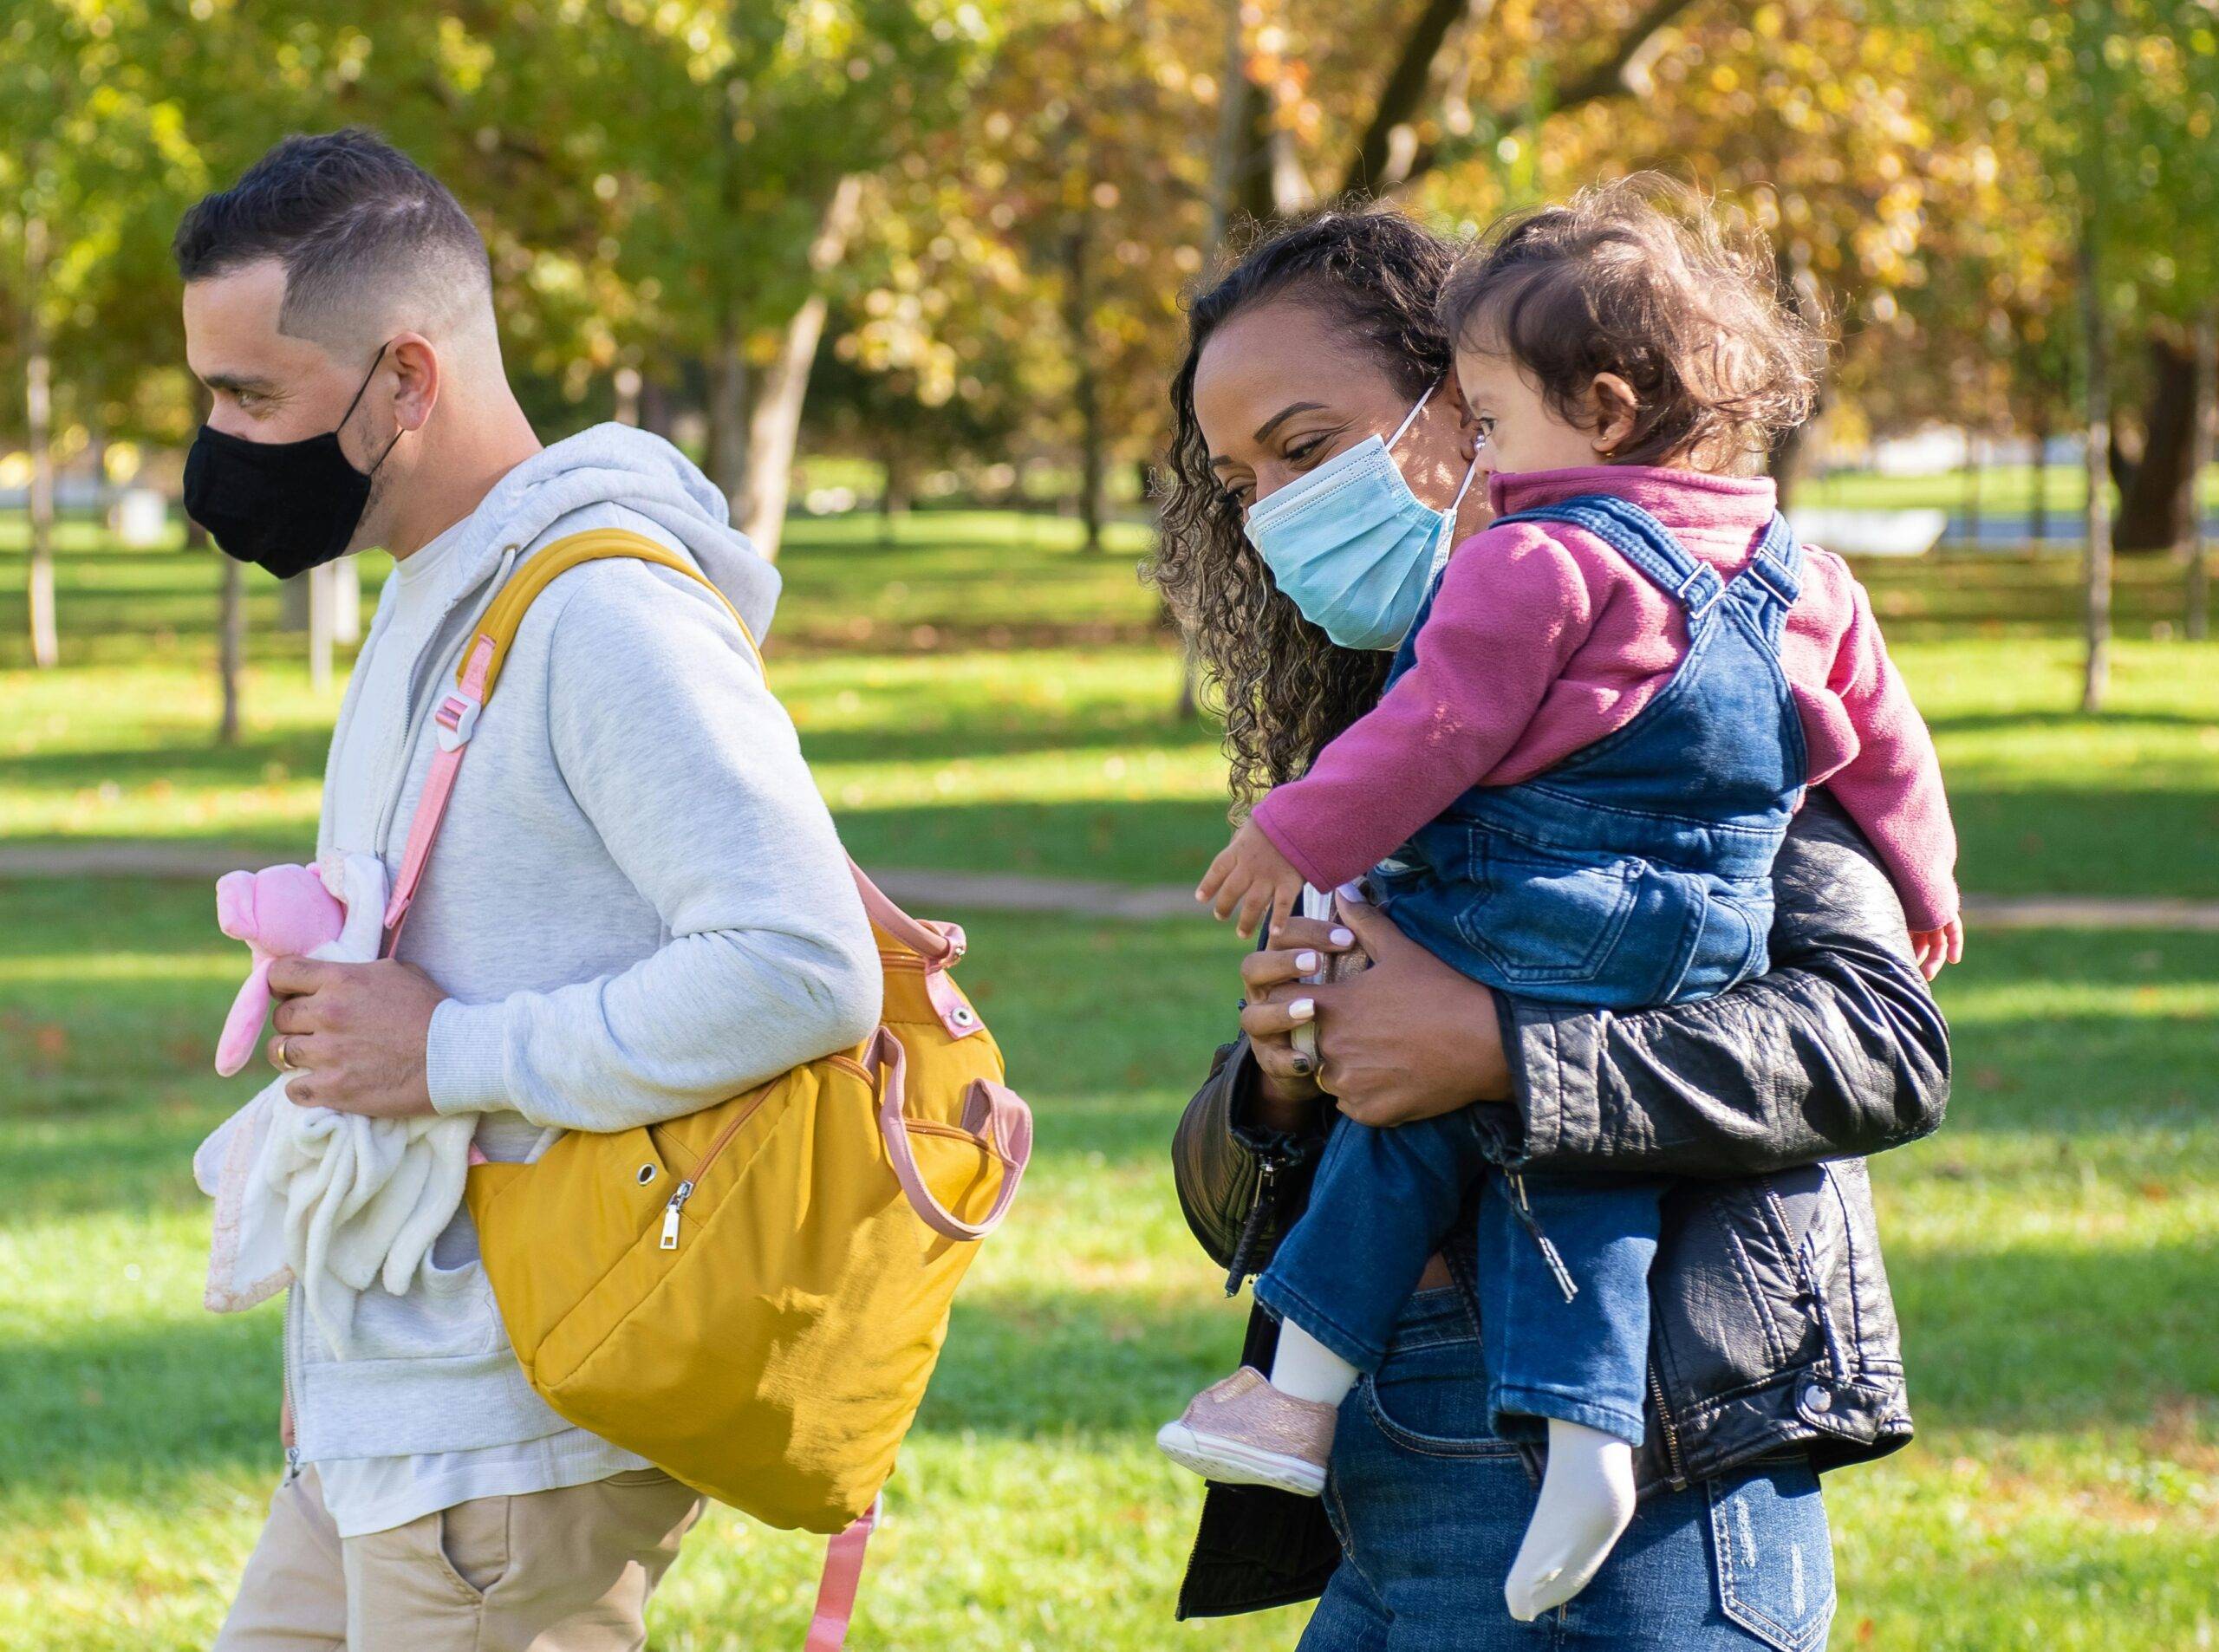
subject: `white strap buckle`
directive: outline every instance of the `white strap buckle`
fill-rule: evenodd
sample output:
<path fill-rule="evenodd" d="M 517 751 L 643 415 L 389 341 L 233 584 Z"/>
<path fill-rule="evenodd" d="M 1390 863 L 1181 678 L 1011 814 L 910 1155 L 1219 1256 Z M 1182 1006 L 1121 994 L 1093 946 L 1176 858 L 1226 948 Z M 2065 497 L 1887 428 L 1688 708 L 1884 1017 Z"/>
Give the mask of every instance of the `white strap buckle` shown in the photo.
<path fill-rule="evenodd" d="M 435 712 L 436 738 L 442 751 L 454 751 L 470 740 L 482 707 L 482 701 L 474 696 L 458 691 L 447 694 Z"/>

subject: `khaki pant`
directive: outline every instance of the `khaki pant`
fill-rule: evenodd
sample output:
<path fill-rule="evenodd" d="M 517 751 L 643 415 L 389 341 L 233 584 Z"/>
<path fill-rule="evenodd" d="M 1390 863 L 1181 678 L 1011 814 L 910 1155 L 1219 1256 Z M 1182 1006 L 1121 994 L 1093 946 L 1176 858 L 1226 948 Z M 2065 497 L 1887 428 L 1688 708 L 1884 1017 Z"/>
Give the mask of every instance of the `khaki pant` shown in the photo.
<path fill-rule="evenodd" d="M 645 1646 L 644 1607 L 702 1507 L 699 1496 L 657 1470 L 627 1472 L 595 1483 L 526 1495 L 477 1499 L 378 1533 L 342 1539 L 326 1510 L 312 1467 L 281 1486 L 213 1652 L 637 1652 Z"/>

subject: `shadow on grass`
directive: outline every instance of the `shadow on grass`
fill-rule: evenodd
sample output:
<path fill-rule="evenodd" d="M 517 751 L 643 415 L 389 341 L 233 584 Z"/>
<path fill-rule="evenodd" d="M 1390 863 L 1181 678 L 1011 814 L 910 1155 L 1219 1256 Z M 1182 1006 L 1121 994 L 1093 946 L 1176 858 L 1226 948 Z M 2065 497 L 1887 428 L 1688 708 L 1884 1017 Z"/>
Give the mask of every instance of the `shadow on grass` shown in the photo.
<path fill-rule="evenodd" d="M 72 791 L 108 781 L 128 785 L 165 781 L 183 785 L 215 780 L 244 784 L 261 783 L 268 764 L 280 763 L 290 776 L 315 778 L 322 774 L 329 743 L 329 732 L 313 729 L 260 734 L 228 747 L 217 744 L 211 732 L 194 725 L 192 736 L 165 745 L 59 750 L 0 759 L 0 787 L 36 788 Z"/>
<path fill-rule="evenodd" d="M 2151 710 L 2108 711 L 2093 714 L 2064 709 L 2047 711 L 2028 709 L 2006 712 L 1947 713 L 1928 717 L 1929 727 L 1937 734 L 1968 734 L 2000 731 L 2027 734 L 2062 729 L 2118 730 L 2138 728 L 2202 730 L 2212 726 L 2213 718 L 2191 712 Z"/>
<path fill-rule="evenodd" d="M 2219 1400 L 2219 1359 L 2199 1304 L 2209 1271 L 2198 1249 L 2186 1242 L 2126 1252 L 1962 1257 L 1931 1255 L 1896 1269 L 1915 1406 L 1928 1424 L 2043 1432 L 2086 1426 L 2144 1432 L 2177 1417 L 2181 1402 Z M 244 1318 L 208 1318 L 135 1330 L 94 1329 L 0 1350 L 0 1460 L 49 1493 L 114 1492 L 142 1496 L 163 1480 L 200 1470 L 245 1470 L 277 1461 L 271 1428 L 279 1380 L 275 1313 Z M 1060 1291 L 1044 1281 L 1035 1291 L 972 1293 L 961 1301 L 918 1427 L 925 1434 L 1133 1444 L 1237 1357 L 1241 1316 L 1227 1305 L 1101 1290 Z M 1210 1268 L 1196 1252 L 1197 1280 Z"/>

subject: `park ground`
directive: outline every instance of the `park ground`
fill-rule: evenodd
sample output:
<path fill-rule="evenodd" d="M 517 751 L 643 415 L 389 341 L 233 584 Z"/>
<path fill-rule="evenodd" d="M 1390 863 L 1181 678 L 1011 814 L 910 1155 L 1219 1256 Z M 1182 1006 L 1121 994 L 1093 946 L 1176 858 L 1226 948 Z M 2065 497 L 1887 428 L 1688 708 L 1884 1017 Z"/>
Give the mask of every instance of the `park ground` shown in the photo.
<path fill-rule="evenodd" d="M 2219 1332 L 2210 1310 L 2219 1237 L 2219 933 L 2082 929 L 1981 932 L 1939 989 L 1956 1036 L 1957 1085 L 1946 1129 L 1873 1164 L 1920 1434 L 1903 1454 L 1832 1479 L 1845 1648 L 2175 1650 L 2219 1638 Z M 1235 1356 L 1242 1317 L 1179 1221 L 1163 1148 L 1174 1116 L 1232 1018 L 1236 940 L 1211 926 L 949 912 L 973 937 L 964 974 L 1039 1117 L 1039 1156 L 1018 1212 L 974 1271 L 873 1551 L 854 1644 L 923 1652 L 1291 1648 L 1303 1609 L 1180 1627 L 1168 1616 L 1198 1489 L 1152 1450 L 1152 1427 Z M 217 1319 L 198 1307 L 207 1218 L 186 1170 L 192 1145 L 251 1089 L 207 1065 L 242 960 L 215 932 L 205 884 L 120 877 L 0 881 L 0 1652 L 181 1649 L 206 1644 L 277 1472 L 275 1312 Z M 1027 872 L 1157 884 L 1192 877 L 1222 839 L 1221 766 L 1212 727 L 1175 712 L 1178 659 L 1133 570 L 1144 536 L 1128 525 L 1095 557 L 1054 517 L 950 512 L 795 522 L 771 663 L 844 836 L 867 866 Z M 1864 569 L 1896 653 L 1937 732 L 1964 837 L 1963 881 L 1976 894 L 2219 897 L 2219 646 L 2177 641 L 2177 573 L 2162 562 L 2125 563 L 2111 708 L 2080 716 L 2071 563 L 1985 556 Z M 212 556 L 122 551 L 73 524 L 62 553 L 62 668 L 34 673 L 22 658 L 20 530 L 0 524 L 0 839 L 17 846 L 153 838 L 305 855 L 335 693 L 311 693 L 295 639 L 275 633 L 276 588 L 254 575 L 244 738 L 216 747 Z M 797 1646 L 807 1620 L 815 1545 L 719 1512 L 695 1538 L 654 1610 L 655 1645 L 678 1652 Z"/>

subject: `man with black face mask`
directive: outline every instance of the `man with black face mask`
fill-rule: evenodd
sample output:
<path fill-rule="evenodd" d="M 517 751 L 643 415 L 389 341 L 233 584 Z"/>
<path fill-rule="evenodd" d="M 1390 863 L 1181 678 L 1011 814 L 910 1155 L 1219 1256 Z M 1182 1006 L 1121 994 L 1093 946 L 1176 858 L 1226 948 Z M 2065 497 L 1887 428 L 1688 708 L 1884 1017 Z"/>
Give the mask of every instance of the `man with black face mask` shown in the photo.
<path fill-rule="evenodd" d="M 294 1103 L 376 1117 L 470 1116 L 488 1159 L 522 1160 L 553 1129 L 625 1130 L 688 1113 L 867 1037 L 880 1013 L 876 950 L 836 839 L 786 719 L 724 605 L 686 575 L 633 559 L 587 563 L 556 577 L 528 611 L 483 718 L 450 719 L 458 663 L 487 603 L 524 561 L 573 533 L 615 527 L 645 535 L 713 580 L 758 638 L 766 630 L 779 585 L 696 468 L 658 437 L 607 425 L 543 448 L 504 376 L 485 244 L 448 191 L 373 133 L 290 139 L 188 214 L 176 236 L 189 363 L 215 400 L 186 467 L 186 505 L 227 553 L 284 576 L 368 546 L 396 558 L 340 711 L 327 770 L 316 852 L 377 854 L 394 875 L 443 740 L 472 754 L 452 777 L 437 850 L 390 958 L 364 965 L 279 959 L 268 978 L 279 1002 L 267 1051 Z M 689 1489 L 550 1411 L 525 1382 L 493 1307 L 467 1211 L 458 1210 L 404 1290 L 374 1281 L 354 1304 L 343 1356 L 294 1295 L 283 1328 L 289 1467 L 218 1642 L 218 1652 L 472 1649 L 594 1652 L 641 1645 L 645 1602 L 700 1508 Z"/>

